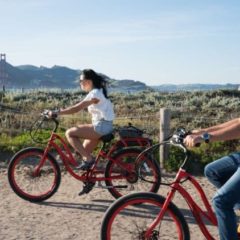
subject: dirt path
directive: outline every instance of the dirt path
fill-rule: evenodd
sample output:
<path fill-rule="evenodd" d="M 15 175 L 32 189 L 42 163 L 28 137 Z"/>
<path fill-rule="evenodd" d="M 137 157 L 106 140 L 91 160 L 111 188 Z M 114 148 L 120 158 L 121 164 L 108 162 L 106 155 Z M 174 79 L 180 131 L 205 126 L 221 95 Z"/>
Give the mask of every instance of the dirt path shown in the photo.
<path fill-rule="evenodd" d="M 99 189 L 94 189 L 87 195 L 79 197 L 77 193 L 81 190 L 82 184 L 65 173 L 62 177 L 62 182 L 58 191 L 55 195 L 45 202 L 41 204 L 34 204 L 21 199 L 13 193 L 8 184 L 6 170 L 4 167 L 0 167 L 0 239 L 3 240 L 58 240 L 74 240 L 72 239 L 88 240 L 99 239 L 100 226 L 104 213 L 107 209 L 114 199 L 107 190 Z M 176 196 L 176 204 L 180 207 L 190 224 L 191 235 L 191 239 L 198 240 L 203 240 L 204 238 L 200 232 L 187 206 L 181 197 Z M 204 177 L 197 177 L 206 191 L 209 200 L 213 196 L 215 189 L 208 183 Z M 166 194 L 167 188 L 162 187 L 159 193 Z M 192 190 L 189 190 L 194 198 L 197 198 Z M 216 233 L 217 229 L 213 226 L 211 231 Z M 172 177 L 171 175 L 166 177 L 167 180 Z"/>

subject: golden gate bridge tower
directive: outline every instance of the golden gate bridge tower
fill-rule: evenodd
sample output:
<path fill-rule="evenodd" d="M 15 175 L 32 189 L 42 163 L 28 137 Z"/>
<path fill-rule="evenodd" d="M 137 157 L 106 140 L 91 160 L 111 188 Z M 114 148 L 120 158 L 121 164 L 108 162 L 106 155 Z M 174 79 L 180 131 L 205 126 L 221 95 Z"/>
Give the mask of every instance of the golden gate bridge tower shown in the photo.
<path fill-rule="evenodd" d="M 6 54 L 2 54 L 1 52 L 0 57 L 0 92 L 2 88 L 3 91 L 5 91 L 5 84 L 6 86 L 8 76 L 7 71 L 6 56 Z"/>

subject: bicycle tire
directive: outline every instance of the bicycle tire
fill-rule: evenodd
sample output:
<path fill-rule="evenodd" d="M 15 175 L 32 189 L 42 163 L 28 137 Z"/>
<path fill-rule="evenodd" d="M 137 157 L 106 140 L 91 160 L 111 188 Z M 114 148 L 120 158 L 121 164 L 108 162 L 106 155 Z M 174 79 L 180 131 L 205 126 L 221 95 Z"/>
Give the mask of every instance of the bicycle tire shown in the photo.
<path fill-rule="evenodd" d="M 157 192 L 159 189 L 161 181 L 161 173 L 160 168 L 157 162 L 152 159 L 148 156 L 144 155 L 137 163 L 135 161 L 137 157 L 143 150 L 139 148 L 127 148 L 119 150 L 111 157 L 117 161 L 109 161 L 106 166 L 105 173 L 106 180 L 105 181 L 108 190 L 114 198 L 118 198 L 131 192 L 141 191 Z M 124 165 L 125 164 L 132 169 L 132 173 L 128 172 L 122 167 L 118 164 L 116 163 L 120 162 Z M 144 172 L 145 169 L 140 167 L 143 163 L 147 165 L 147 171 Z M 120 178 L 124 175 L 124 178 L 120 179 L 114 179 L 117 175 Z M 143 173 L 146 175 L 146 179 L 142 178 Z M 142 174 L 138 173 L 142 170 Z"/>
<path fill-rule="evenodd" d="M 178 208 L 172 203 L 170 203 L 167 209 L 160 224 L 152 231 L 151 236 L 147 237 L 143 236 L 146 232 L 147 228 L 154 220 L 159 213 L 161 208 L 165 202 L 165 198 L 155 193 L 143 192 L 141 193 L 135 193 L 124 196 L 115 201 L 108 209 L 104 215 L 101 227 L 100 240 L 107 240 L 129 239 L 134 240 L 155 240 L 159 239 L 164 240 L 171 240 L 175 239 L 184 240 L 190 240 L 189 227 L 184 217 Z"/>
<path fill-rule="evenodd" d="M 45 151 L 39 148 L 29 147 L 31 148 L 26 148 L 18 152 L 14 155 L 10 161 L 8 168 L 8 180 L 11 187 L 14 192 L 21 198 L 28 201 L 33 202 L 40 202 L 45 200 L 51 197 L 57 190 L 60 184 L 61 180 L 61 173 L 60 168 L 56 160 L 51 154 L 47 153 L 47 159 L 44 164 L 41 168 L 39 173 L 36 177 L 33 173 L 33 170 L 38 166 L 38 162 L 42 157 Z"/>

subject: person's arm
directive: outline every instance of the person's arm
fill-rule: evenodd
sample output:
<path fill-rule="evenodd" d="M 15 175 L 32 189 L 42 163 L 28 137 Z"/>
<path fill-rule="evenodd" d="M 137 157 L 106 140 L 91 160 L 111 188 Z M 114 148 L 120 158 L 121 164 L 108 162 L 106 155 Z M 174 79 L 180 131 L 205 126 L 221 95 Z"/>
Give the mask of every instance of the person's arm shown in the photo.
<path fill-rule="evenodd" d="M 240 118 L 236 118 L 238 119 L 235 119 L 226 123 L 227 124 L 222 124 L 222 127 L 215 130 L 211 130 L 208 132 L 211 136 L 211 141 L 222 141 L 231 140 L 235 139 L 240 138 Z"/>
<path fill-rule="evenodd" d="M 203 142 L 204 140 L 201 135 L 205 132 L 206 132 L 211 135 L 210 136 L 210 142 L 219 141 L 233 140 L 234 139 L 240 138 L 240 118 L 238 118 L 209 128 L 203 129 L 202 129 L 196 133 L 192 134 L 187 136 L 184 141 L 185 145 L 189 147 L 193 147 L 197 144 Z"/>
<path fill-rule="evenodd" d="M 92 104 L 97 104 L 99 101 L 99 99 L 95 98 L 90 99 L 92 100 L 84 100 L 72 106 L 68 107 L 64 109 L 60 109 L 56 112 L 57 111 L 49 111 L 48 115 L 51 117 L 53 117 L 55 113 L 57 115 L 55 116 L 60 115 L 64 115 L 73 114 L 79 112 L 81 110 L 86 108 Z"/>
<path fill-rule="evenodd" d="M 238 124 L 240 120 L 238 119 L 240 118 L 238 118 L 231 120 L 214 126 L 213 126 L 203 129 L 197 129 L 192 131 L 193 134 L 201 134 L 205 132 L 208 132 L 209 133 L 217 131 L 223 129 L 227 128 L 235 124 Z"/>
<path fill-rule="evenodd" d="M 97 104 L 99 101 L 99 99 L 95 98 L 90 99 L 92 100 L 84 100 L 74 105 L 64 109 L 60 109 L 58 113 L 60 115 L 73 114 L 79 112 L 81 110 L 86 108 L 92 104 Z"/>

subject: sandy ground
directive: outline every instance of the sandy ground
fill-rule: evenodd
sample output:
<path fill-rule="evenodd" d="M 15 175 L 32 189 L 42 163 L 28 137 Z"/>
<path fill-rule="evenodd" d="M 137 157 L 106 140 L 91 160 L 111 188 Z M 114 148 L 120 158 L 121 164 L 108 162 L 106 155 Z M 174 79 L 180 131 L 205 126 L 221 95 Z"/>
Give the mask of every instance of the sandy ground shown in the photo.
<path fill-rule="evenodd" d="M 36 240 L 63 240 L 67 239 L 71 240 L 75 239 L 84 240 L 88 240 L 99 239 L 99 235 L 101 223 L 104 213 L 114 200 L 108 191 L 103 189 L 95 188 L 88 194 L 80 197 L 78 194 L 82 187 L 82 183 L 74 179 L 68 174 L 62 175 L 62 181 L 59 189 L 57 193 L 45 202 L 40 204 L 36 204 L 25 201 L 19 198 L 11 189 L 8 183 L 7 176 L 7 171 L 6 167 L 0 165 L 0 239 L 3 240 Z M 205 239 L 201 233 L 192 216 L 185 202 L 180 196 L 176 196 L 174 201 L 180 208 L 186 217 L 190 227 L 191 235 L 191 239 L 197 240 L 201 240 Z M 214 193 L 215 189 L 208 183 L 204 177 L 197 177 L 204 189 L 210 200 Z M 167 191 L 167 187 L 162 187 L 158 192 L 164 195 Z M 212 232 L 216 235 L 217 229 L 210 226 Z M 171 179 L 173 175 L 166 175 L 165 180 Z M 197 199 L 195 193 L 189 188 L 193 197 Z"/>

